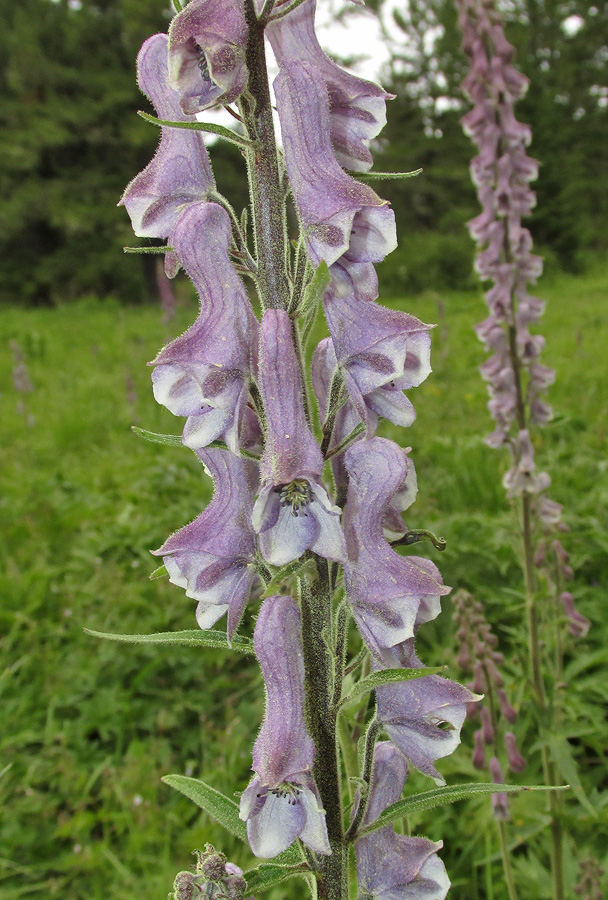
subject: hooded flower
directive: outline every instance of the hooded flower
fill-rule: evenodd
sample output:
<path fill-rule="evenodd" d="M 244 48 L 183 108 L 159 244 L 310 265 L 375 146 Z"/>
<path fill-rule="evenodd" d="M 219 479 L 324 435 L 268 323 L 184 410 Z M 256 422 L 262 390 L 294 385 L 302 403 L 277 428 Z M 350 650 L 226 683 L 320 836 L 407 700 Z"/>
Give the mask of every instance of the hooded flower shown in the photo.
<path fill-rule="evenodd" d="M 441 841 L 436 843 L 423 838 L 411 837 L 397 834 L 390 824 L 359 838 L 355 844 L 358 881 L 361 895 L 376 900 L 445 900 L 450 884 L 444 865 L 435 852 L 443 846 Z M 362 826 L 373 823 L 387 807 L 400 799 L 406 779 L 406 763 L 396 747 L 389 742 L 380 742 L 375 745 L 372 779 L 368 804 Z"/>
<path fill-rule="evenodd" d="M 450 755 L 460 743 L 460 731 L 467 714 L 467 703 L 472 703 L 481 698 L 463 686 L 437 675 L 431 675 L 420 678 L 377 687 L 378 716 L 392 741 L 412 764 L 421 772 L 432 777 L 439 785 L 446 782 L 434 766 L 435 760 Z M 382 652 L 382 666 L 375 659 L 371 665 L 375 670 L 383 668 L 419 668 L 423 666 L 414 650 L 414 640 L 411 639 Z"/>
<path fill-rule="evenodd" d="M 356 76 L 338 66 L 324 53 L 319 44 L 314 27 L 316 0 L 305 0 L 302 4 L 290 13 L 267 27 L 266 32 L 280 67 L 289 62 L 305 60 L 313 64 L 324 80 L 329 97 L 331 142 L 335 156 L 342 167 L 354 171 L 367 171 L 372 165 L 369 143 L 382 129 L 386 123 L 386 100 L 394 97 L 379 86 Z"/>
<path fill-rule="evenodd" d="M 325 854 L 330 854 L 325 818 L 319 794 L 311 774 L 315 753 L 313 741 L 307 733 L 304 718 L 305 692 L 300 613 L 294 600 L 287 596 L 271 596 L 262 603 L 254 634 L 255 650 L 263 672 L 266 691 L 266 711 L 262 728 L 253 748 L 253 768 L 256 774 L 242 796 L 239 815 L 247 824 L 247 833 L 252 852 L 258 857 L 271 858 L 288 848 L 298 837 L 314 851 Z"/>
<path fill-rule="evenodd" d="M 250 434 L 255 427 L 253 411 L 247 408 L 248 379 L 255 363 L 258 325 L 244 288 L 228 257 L 231 229 L 228 214 L 217 204 L 205 203 L 194 206 L 184 213 L 175 229 L 174 242 L 176 253 L 198 291 L 201 307 L 197 320 L 186 332 L 164 348 L 152 363 L 155 367 L 152 377 L 155 398 L 175 415 L 188 416 L 183 435 L 183 442 L 193 449 L 202 448 L 218 438 L 224 438 L 232 451 L 238 454 L 243 428 Z"/>
<path fill-rule="evenodd" d="M 371 188 L 354 180 L 342 170 L 335 157 L 331 141 L 329 100 L 323 76 L 312 63 L 305 61 L 290 61 L 283 64 L 274 83 L 288 175 L 310 258 L 315 268 L 323 259 L 330 268 L 335 290 L 355 292 L 369 300 L 377 295 L 377 285 L 372 263 L 381 261 L 397 245 L 394 215 L 387 202 L 379 197 Z"/>
<path fill-rule="evenodd" d="M 284 310 L 269 309 L 264 313 L 260 338 L 259 381 L 266 418 L 266 443 L 261 465 L 261 490 L 253 511 L 253 526 L 260 536 L 260 548 L 265 559 L 273 565 L 280 566 L 299 557 L 307 548 L 331 560 L 342 561 L 346 558 L 345 543 L 339 520 L 341 510 L 332 504 L 321 481 L 323 460 L 320 449 L 306 420 L 303 405 L 303 389 L 299 366 L 293 344 L 290 318 Z"/>
<path fill-rule="evenodd" d="M 323 356 L 315 365 L 323 364 L 332 372 L 340 365 L 357 418 L 365 423 L 368 436 L 375 433 L 380 416 L 402 427 L 410 426 L 415 418 L 414 408 L 402 391 L 420 385 L 431 372 L 429 327 L 413 316 L 351 296 L 346 299 L 326 295 L 324 304 L 328 325 L 332 338 L 331 343 L 323 343 L 318 352 Z"/>
<path fill-rule="evenodd" d="M 382 532 L 395 494 L 402 489 L 407 476 L 407 458 L 405 452 L 393 442 L 380 438 L 354 443 L 346 450 L 345 461 L 350 480 L 344 518 L 344 528 L 348 552 L 348 561 L 344 566 L 346 593 L 359 629 L 372 652 L 381 660 L 384 650 L 413 637 L 416 625 L 435 618 L 440 612 L 440 597 L 451 590 L 444 585 L 436 566 L 429 560 L 412 556 L 401 556 L 391 548 Z"/>
<path fill-rule="evenodd" d="M 207 192 L 215 186 L 208 155 L 200 132 L 164 127 L 161 131 L 161 140 L 155 156 L 148 166 L 129 183 L 119 203 L 127 208 L 135 234 L 140 237 L 167 238 L 172 246 L 172 233 L 178 218 L 187 206 L 204 200 Z M 160 119 L 172 121 L 193 121 L 193 117 L 182 114 L 179 104 L 179 96 L 168 82 L 167 55 L 168 37 L 163 34 L 156 34 L 144 42 L 138 56 L 138 86 L 153 104 Z M 167 254 L 165 261 L 167 273 L 171 278 L 177 273 L 178 264 L 174 254 Z"/>
<path fill-rule="evenodd" d="M 242 0 L 191 0 L 173 20 L 169 32 L 169 75 L 171 83 L 181 96 L 180 105 L 185 114 L 192 115 L 219 102 L 226 104 L 235 101 L 245 88 L 248 78 L 245 63 L 245 50 L 247 39 L 247 28 Z"/>
<path fill-rule="evenodd" d="M 227 633 L 230 640 L 241 618 L 255 574 L 252 564 L 256 557 L 255 536 L 250 523 L 254 492 L 257 486 L 257 466 L 254 462 L 218 449 L 197 452 L 214 481 L 214 496 L 207 508 L 189 524 L 171 536 L 153 555 L 162 557 L 171 582 L 186 589 L 186 595 L 198 601 L 196 612 L 197 622 L 202 629 L 208 629 L 228 611 Z"/>

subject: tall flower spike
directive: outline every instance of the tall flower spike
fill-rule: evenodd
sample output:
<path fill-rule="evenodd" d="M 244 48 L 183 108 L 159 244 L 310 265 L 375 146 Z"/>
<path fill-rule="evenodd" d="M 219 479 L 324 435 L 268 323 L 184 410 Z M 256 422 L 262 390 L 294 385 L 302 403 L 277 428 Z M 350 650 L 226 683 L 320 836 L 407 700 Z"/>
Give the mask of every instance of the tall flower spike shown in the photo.
<path fill-rule="evenodd" d="M 254 495 L 257 485 L 257 467 L 255 463 L 222 450 L 212 449 L 197 453 L 214 480 L 214 496 L 207 508 L 193 521 L 174 534 L 153 554 L 162 557 L 171 582 L 186 589 L 186 595 L 198 601 L 196 613 L 197 622 L 202 629 L 209 628 L 228 611 L 227 633 L 230 641 L 240 621 L 255 575 L 253 565 L 256 556 L 255 537 L 250 521 Z"/>
<path fill-rule="evenodd" d="M 219 102 L 226 104 L 235 101 L 246 86 L 248 74 L 245 64 L 245 50 L 247 39 L 247 29 L 242 0 L 191 0 L 173 20 L 169 32 L 169 74 L 172 85 L 181 95 L 180 105 L 184 113 L 192 115 Z"/>
<path fill-rule="evenodd" d="M 359 888 L 362 896 L 380 900 L 445 900 L 450 884 L 444 865 L 436 853 L 443 845 L 441 841 L 436 843 L 426 839 L 399 835 L 388 825 L 358 839 L 355 844 Z M 405 783 L 407 770 L 405 761 L 397 749 L 389 742 L 380 742 L 375 745 L 372 779 L 368 804 L 362 826 L 370 824 L 390 805 L 399 800 Z"/>
<path fill-rule="evenodd" d="M 433 765 L 435 761 L 451 754 L 460 743 L 460 732 L 467 713 L 467 704 L 481 699 L 462 685 L 437 675 L 432 675 L 392 685 L 377 687 L 378 717 L 390 738 L 403 754 L 418 770 L 434 779 L 437 784 L 445 784 L 445 780 Z M 414 651 L 414 640 L 410 639 L 393 648 L 383 650 L 381 666 L 377 660 L 372 660 L 372 666 L 376 671 L 383 667 L 396 668 L 419 668 L 423 665 Z"/>
<path fill-rule="evenodd" d="M 386 418 L 395 424 L 404 427 L 411 425 L 415 418 L 414 408 L 402 391 L 421 384 L 431 372 L 429 327 L 413 316 L 353 297 L 341 298 L 327 294 L 323 300 L 328 325 L 332 338 L 335 360 L 327 352 L 327 364 L 341 367 L 351 400 L 361 421 L 366 425 L 368 435 L 374 435 L 380 417 Z"/>
<path fill-rule="evenodd" d="M 332 504 L 321 481 L 323 460 L 320 449 L 306 420 L 303 404 L 303 388 L 298 361 L 293 345 L 291 320 L 284 310 L 269 309 L 264 313 L 260 336 L 259 381 L 266 418 L 266 443 L 261 465 L 262 489 L 254 507 L 253 524 L 260 537 L 260 548 L 265 559 L 273 565 L 279 566 L 298 558 L 307 548 L 328 559 L 342 562 L 346 557 L 346 547 L 340 523 L 341 510 Z"/>
<path fill-rule="evenodd" d="M 198 291 L 201 305 L 198 319 L 185 333 L 165 347 L 152 363 L 155 367 L 152 377 L 155 398 L 175 415 L 187 417 L 182 442 L 193 449 L 201 448 L 222 437 L 234 453 L 238 453 L 246 417 L 253 418 L 253 412 L 247 408 L 248 380 L 256 361 L 258 324 L 244 288 L 229 259 L 228 250 L 231 239 L 231 227 L 228 213 L 216 204 L 204 203 L 193 206 L 183 214 L 175 229 L 174 244 L 177 255 Z"/>
<path fill-rule="evenodd" d="M 379 197 L 371 188 L 354 180 L 342 170 L 335 157 L 331 142 L 329 100 L 323 77 L 312 63 L 303 62 L 284 62 L 274 83 L 284 148 L 287 172 L 311 261 L 316 267 L 324 259 L 337 285 L 346 284 L 348 289 L 371 299 L 378 294 L 372 263 L 380 261 L 397 246 L 394 215 L 387 202 Z"/>
<path fill-rule="evenodd" d="M 344 567 L 346 593 L 359 629 L 372 652 L 381 659 L 383 650 L 413 637 L 416 625 L 434 619 L 440 612 L 440 598 L 451 590 L 443 584 L 436 566 L 426 558 L 402 557 L 390 547 L 383 534 L 383 525 L 394 496 L 402 487 L 407 475 L 407 460 L 404 450 L 382 437 L 354 443 L 346 452 L 345 461 L 350 480 L 344 519 L 344 526 L 349 558 Z"/>
<path fill-rule="evenodd" d="M 331 60 L 320 47 L 314 28 L 316 0 L 305 0 L 297 8 L 268 27 L 266 32 L 280 67 L 292 61 L 309 61 L 323 77 L 329 97 L 331 141 L 334 153 L 341 166 L 352 171 L 367 171 L 373 162 L 368 143 L 382 130 L 386 122 L 386 100 L 395 96 L 384 91 L 380 86 L 362 79 L 343 69 Z"/>
<path fill-rule="evenodd" d="M 253 748 L 253 768 L 256 774 L 241 797 L 239 817 L 247 823 L 247 833 L 252 852 L 258 857 L 271 858 L 286 850 L 298 837 L 314 851 L 324 854 L 330 853 L 324 813 L 318 791 L 311 774 L 315 753 L 313 741 L 307 733 L 304 718 L 305 687 L 300 614 L 295 600 L 287 596 L 271 596 L 262 603 L 254 634 L 255 650 L 262 669 L 266 690 L 266 712 L 262 728 Z"/>
<path fill-rule="evenodd" d="M 131 219 L 134 233 L 139 237 L 168 238 L 171 246 L 173 230 L 180 215 L 187 206 L 201 201 L 215 185 L 210 163 L 201 132 L 163 127 L 159 146 L 153 161 L 127 185 L 119 205 L 124 205 Z M 139 87 L 154 105 L 159 118 L 172 121 L 193 121 L 193 117 L 182 114 L 179 103 L 179 96 L 169 84 L 167 63 L 168 39 L 165 34 L 156 34 L 144 42 L 138 56 L 137 66 Z M 174 254 L 167 254 L 164 261 L 167 274 L 171 277 L 177 273 L 178 262 Z"/>

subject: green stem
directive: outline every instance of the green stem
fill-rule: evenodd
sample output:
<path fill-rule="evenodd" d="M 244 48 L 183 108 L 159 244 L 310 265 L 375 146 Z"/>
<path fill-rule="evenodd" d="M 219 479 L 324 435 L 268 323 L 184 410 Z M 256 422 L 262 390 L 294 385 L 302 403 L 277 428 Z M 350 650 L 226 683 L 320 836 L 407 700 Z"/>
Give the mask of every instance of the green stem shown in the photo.
<path fill-rule="evenodd" d="M 264 24 L 258 20 L 253 0 L 245 0 L 245 14 L 249 28 L 246 52 L 247 67 L 250 74 L 248 88 L 241 97 L 240 109 L 249 139 L 254 143 L 245 150 L 250 191 L 254 236 L 258 266 L 257 284 L 263 308 L 287 309 L 289 304 L 289 285 L 285 265 L 286 255 L 286 222 L 284 198 L 281 184 L 265 53 Z"/>
<path fill-rule="evenodd" d="M 348 900 L 347 848 L 344 839 L 337 733 L 337 714 L 333 702 L 334 661 L 331 650 L 332 628 L 328 568 L 326 561 L 316 557 L 319 579 L 312 584 L 305 580 L 301 580 L 302 634 L 307 690 L 307 713 L 310 732 L 315 743 L 316 753 L 313 774 L 325 811 L 329 841 L 332 852 L 330 856 L 316 855 L 318 891 L 319 900 Z"/>
<path fill-rule="evenodd" d="M 511 867 L 509 850 L 508 848 L 505 822 L 499 819 L 497 823 L 499 835 L 500 848 L 504 874 L 509 900 L 517 900 L 517 895 Z"/>

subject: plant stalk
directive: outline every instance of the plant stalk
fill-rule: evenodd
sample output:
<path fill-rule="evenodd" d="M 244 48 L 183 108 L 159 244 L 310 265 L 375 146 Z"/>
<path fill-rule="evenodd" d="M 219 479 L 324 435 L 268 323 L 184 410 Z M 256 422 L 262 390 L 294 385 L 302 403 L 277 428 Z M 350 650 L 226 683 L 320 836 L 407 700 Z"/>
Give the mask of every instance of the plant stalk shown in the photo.
<path fill-rule="evenodd" d="M 307 713 L 309 728 L 316 747 L 316 754 L 313 773 L 325 811 L 329 841 L 332 852 L 330 856 L 316 855 L 319 900 L 348 900 L 347 849 L 344 838 L 337 733 L 337 713 L 333 703 L 334 660 L 331 650 L 332 631 L 331 604 L 327 562 L 316 556 L 319 579 L 312 585 L 306 580 L 301 580 L 302 635 L 307 691 Z"/>

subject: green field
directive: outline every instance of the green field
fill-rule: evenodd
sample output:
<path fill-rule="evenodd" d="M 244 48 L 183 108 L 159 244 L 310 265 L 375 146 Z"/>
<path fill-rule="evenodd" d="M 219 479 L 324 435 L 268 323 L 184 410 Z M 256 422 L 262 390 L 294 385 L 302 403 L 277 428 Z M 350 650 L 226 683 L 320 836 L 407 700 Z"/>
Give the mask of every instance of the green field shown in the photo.
<path fill-rule="evenodd" d="M 156 432 L 179 432 L 179 421 L 154 403 L 146 364 L 165 341 L 183 331 L 196 316 L 195 302 L 184 294 L 175 321 L 164 327 L 160 309 L 86 300 L 52 310 L 8 308 L 0 310 L 1 527 L 0 698 L 0 897 L 5 900 L 37 895 L 72 900 L 149 900 L 166 897 L 176 871 L 190 865 L 189 851 L 211 839 L 239 864 L 251 866 L 246 848 L 218 832 L 206 815 L 160 782 L 161 775 L 174 771 L 202 777 L 229 795 L 244 788 L 249 776 L 251 745 L 262 716 L 261 678 L 255 664 L 225 653 L 172 647 L 159 650 L 100 642 L 82 631 L 147 632 L 193 628 L 193 603 L 167 581 L 147 579 L 157 563 L 147 552 L 200 512 L 212 489 L 196 457 L 187 450 L 148 444 L 130 432 L 132 423 Z M 541 328 L 548 339 L 544 361 L 558 370 L 550 395 L 557 417 L 536 439 L 537 463 L 552 474 L 551 496 L 564 505 L 571 532 L 564 538 L 576 574 L 572 592 L 579 608 L 594 624 L 587 638 L 569 646 L 565 698 L 573 790 L 567 804 L 566 874 L 570 896 L 577 877 L 576 860 L 593 854 L 607 865 L 606 723 L 608 640 L 606 621 L 608 495 L 606 445 L 608 422 L 608 265 L 581 276 L 554 276 L 538 289 L 549 305 Z M 484 386 L 476 369 L 485 357 L 471 327 L 486 314 L 478 292 L 420 296 L 393 303 L 438 326 L 433 333 L 433 376 L 411 395 L 419 418 L 400 442 L 411 446 L 418 473 L 420 498 L 406 516 L 410 528 L 429 528 L 447 538 L 448 548 L 438 560 L 446 583 L 471 590 L 484 602 L 506 653 L 508 690 L 523 713 L 515 729 L 530 765 L 521 777 L 524 784 L 539 781 L 539 754 L 529 740 L 526 683 L 516 674 L 523 647 L 521 577 L 512 541 L 512 518 L 500 483 L 507 459 L 483 443 L 491 428 Z M 443 857 L 453 880 L 453 900 L 505 900 L 487 799 L 450 806 L 407 823 L 414 831 L 445 842 Z M 544 840 L 545 808 L 541 795 L 525 795 L 513 800 L 514 867 L 526 900 L 550 897 Z M 418 650 L 426 665 L 451 663 L 451 675 L 458 677 L 449 597 L 439 620 L 422 631 Z M 473 727 L 466 725 L 461 748 L 440 766 L 451 782 L 479 777 L 469 762 Z M 11 339 L 23 349 L 33 389 L 20 411 L 12 379 Z M 300 897 L 303 886 L 296 881 L 268 897 Z M 428 789 L 432 784 L 414 775 L 411 784 Z"/>

